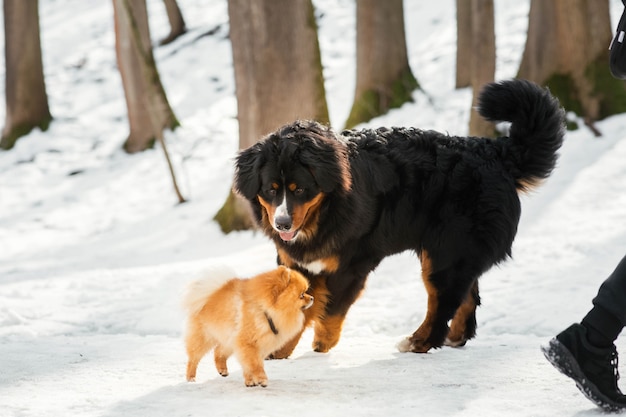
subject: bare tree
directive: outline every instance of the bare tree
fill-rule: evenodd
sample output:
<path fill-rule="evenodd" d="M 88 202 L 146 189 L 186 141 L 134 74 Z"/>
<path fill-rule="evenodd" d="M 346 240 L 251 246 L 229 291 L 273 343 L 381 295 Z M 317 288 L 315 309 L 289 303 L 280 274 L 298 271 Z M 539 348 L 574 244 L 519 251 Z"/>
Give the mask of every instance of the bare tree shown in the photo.
<path fill-rule="evenodd" d="M 456 70 L 456 88 L 464 88 L 471 86 L 471 62 L 473 54 L 472 47 L 472 21 L 471 0 L 456 0 L 457 32 Z"/>
<path fill-rule="evenodd" d="M 147 9 L 145 0 L 113 0 L 115 21 L 116 45 L 117 61 L 124 88 L 128 112 L 130 131 L 129 135 L 124 145 L 125 150 L 130 153 L 142 151 L 153 146 L 157 136 L 165 129 L 175 129 L 179 124 L 170 106 L 163 88 L 153 56 L 148 21 Z"/>
<path fill-rule="evenodd" d="M 185 22 L 181 11 L 176 0 L 164 0 L 166 11 L 170 25 L 170 32 L 167 37 L 166 37 L 160 41 L 160 44 L 163 45 L 170 43 L 183 34 L 187 31 Z"/>
<path fill-rule="evenodd" d="M 144 150 L 152 145 L 155 139 L 160 143 L 172 178 L 174 189 L 180 203 L 186 202 L 179 189 L 163 135 L 163 129 L 168 128 L 172 129 L 178 126 L 178 122 L 170 106 L 160 80 L 152 52 L 148 22 L 147 9 L 145 0 L 113 0 L 115 21 L 116 43 L 117 57 L 126 97 L 131 132 L 125 144 L 125 149 L 130 153 Z"/>
<path fill-rule="evenodd" d="M 518 74 L 519 78 L 526 78 L 549 87 L 552 93 L 556 95 L 567 110 L 573 111 L 585 118 L 587 124 L 593 127 L 593 121 L 626 111 L 626 91 L 624 83 L 612 77 L 608 68 L 608 48 L 612 35 L 608 0 L 531 0 L 527 42 Z"/>
<path fill-rule="evenodd" d="M 408 61 L 405 34 L 403 6 L 402 0 L 357 0 L 357 64 L 356 85 L 353 105 L 350 114 L 346 123 L 346 127 L 351 127 L 385 113 L 392 108 L 399 107 L 407 101 L 412 101 L 411 93 L 418 87 L 418 83 L 411 71 Z"/>
<path fill-rule="evenodd" d="M 239 148 L 248 148 L 263 136 L 296 119 L 314 119 L 325 123 L 329 121 L 315 17 L 311 0 L 229 0 L 228 6 L 238 108 L 239 134 Z M 215 218 L 224 232 L 252 227 L 247 205 L 231 193 L 226 202 Z"/>
<path fill-rule="evenodd" d="M 493 123 L 487 121 L 479 115 L 476 109 L 478 102 L 478 97 L 484 85 L 494 80 L 495 74 L 495 64 L 496 54 L 494 20 L 494 7 L 493 0 L 467 0 L 470 4 L 471 26 L 471 58 L 469 63 L 471 84 L 473 91 L 472 107 L 470 112 L 469 135 L 489 137 L 494 135 L 495 131 Z"/>
<path fill-rule="evenodd" d="M 10 149 L 20 137 L 26 135 L 34 128 L 47 129 L 52 119 L 49 109 L 44 77 L 41 51 L 38 6 L 38 0 L 4 0 L 5 50 L 5 57 L 6 73 L 5 80 L 6 108 L 5 123 L 0 141 L 0 149 Z"/>

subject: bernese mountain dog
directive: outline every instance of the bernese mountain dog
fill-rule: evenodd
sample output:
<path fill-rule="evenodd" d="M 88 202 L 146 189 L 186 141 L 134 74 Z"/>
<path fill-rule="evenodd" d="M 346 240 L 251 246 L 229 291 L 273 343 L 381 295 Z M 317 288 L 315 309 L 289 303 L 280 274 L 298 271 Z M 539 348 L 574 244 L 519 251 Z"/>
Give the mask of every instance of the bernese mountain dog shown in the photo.
<path fill-rule="evenodd" d="M 428 297 L 425 319 L 416 331 L 397 346 L 402 351 L 425 352 L 443 345 L 460 346 L 476 335 L 476 307 L 480 304 L 478 278 L 494 265 L 510 257 L 521 211 L 518 193 L 530 190 L 549 175 L 555 166 L 565 130 L 565 114 L 558 101 L 545 89 L 529 81 L 514 79 L 485 85 L 479 97 L 479 113 L 488 120 L 510 122 L 509 135 L 495 139 L 476 137 L 457 137 L 410 127 L 348 130 L 338 133 L 315 121 L 300 120 L 284 126 L 237 155 L 234 189 L 250 202 L 254 218 L 262 230 L 276 244 L 278 263 L 297 270 L 308 278 L 315 305 L 307 311 L 307 324 L 314 322 L 314 351 L 326 352 L 337 344 L 346 314 L 363 289 L 368 275 L 386 256 L 408 250 L 414 251 L 420 259 L 422 277 Z M 290 356 L 302 333 L 272 355 L 276 359 Z"/>

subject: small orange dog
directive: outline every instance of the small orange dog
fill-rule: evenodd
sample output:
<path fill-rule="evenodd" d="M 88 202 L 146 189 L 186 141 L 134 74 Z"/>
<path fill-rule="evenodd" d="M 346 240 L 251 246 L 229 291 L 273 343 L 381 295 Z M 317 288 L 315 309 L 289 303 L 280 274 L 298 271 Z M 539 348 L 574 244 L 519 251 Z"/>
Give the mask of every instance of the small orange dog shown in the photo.
<path fill-rule="evenodd" d="M 231 271 L 214 271 L 209 277 L 191 284 L 183 304 L 188 312 L 188 325 L 186 337 L 186 347 L 188 356 L 187 373 L 187 381 L 194 381 L 198 364 L 204 355 L 213 348 L 216 368 L 220 375 L 228 376 L 227 360 L 234 352 L 242 367 L 246 386 L 267 386 L 268 381 L 263 364 L 265 358 L 301 332 L 304 325 L 304 311 L 313 304 L 313 297 L 306 293 L 309 283 L 298 271 L 281 266 L 274 270 L 260 274 L 250 279 L 236 279 Z"/>

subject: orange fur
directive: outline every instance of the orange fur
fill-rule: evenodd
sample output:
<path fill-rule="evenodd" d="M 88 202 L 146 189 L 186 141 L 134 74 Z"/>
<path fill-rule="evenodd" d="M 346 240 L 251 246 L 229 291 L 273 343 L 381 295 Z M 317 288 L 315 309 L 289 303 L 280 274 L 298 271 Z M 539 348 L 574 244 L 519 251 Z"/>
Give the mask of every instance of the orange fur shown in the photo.
<path fill-rule="evenodd" d="M 324 320 L 315 323 L 315 338 L 313 342 L 313 349 L 317 352 L 327 352 L 337 344 L 340 337 L 343 324 L 345 319 L 345 315 L 337 315 L 335 316 L 329 316 L 324 318 Z"/>
<path fill-rule="evenodd" d="M 267 377 L 264 370 L 263 362 L 266 357 L 284 345 L 303 330 L 305 319 L 304 311 L 313 304 L 313 297 L 307 293 L 308 281 L 301 274 L 282 265 L 274 270 L 260 274 L 250 279 L 233 278 L 217 288 L 207 285 L 194 284 L 189 291 L 195 291 L 203 287 L 208 289 L 205 294 L 190 293 L 185 304 L 189 312 L 186 345 L 188 357 L 187 380 L 194 381 L 198 364 L 204 355 L 213 349 L 216 368 L 222 376 L 228 376 L 227 360 L 234 352 L 242 367 L 246 386 L 267 386 Z M 204 302 L 199 305 L 197 301 L 200 295 L 204 297 Z"/>
<path fill-rule="evenodd" d="M 309 291 L 311 293 L 315 300 L 311 308 L 307 309 L 305 312 L 305 320 L 303 329 L 284 345 L 273 353 L 270 357 L 274 359 L 284 359 L 290 356 L 299 341 L 301 336 L 307 326 L 308 327 L 313 322 L 318 322 L 324 320 L 325 309 L 329 299 L 329 293 L 324 279 L 320 279 Z"/>

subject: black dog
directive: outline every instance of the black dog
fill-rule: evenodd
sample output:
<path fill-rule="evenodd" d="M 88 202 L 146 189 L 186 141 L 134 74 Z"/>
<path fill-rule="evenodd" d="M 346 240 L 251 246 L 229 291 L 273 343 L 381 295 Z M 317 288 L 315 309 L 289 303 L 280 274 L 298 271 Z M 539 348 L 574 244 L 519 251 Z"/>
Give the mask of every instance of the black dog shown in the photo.
<path fill-rule="evenodd" d="M 428 295 L 427 314 L 421 326 L 398 347 L 403 351 L 426 352 L 443 344 L 462 345 L 476 334 L 475 309 L 480 304 L 477 280 L 486 270 L 509 257 L 520 216 L 518 192 L 528 190 L 550 174 L 554 167 L 564 134 L 564 113 L 556 99 L 547 91 L 528 81 L 512 80 L 487 85 L 480 95 L 479 113 L 489 121 L 511 121 L 510 136 L 493 139 L 470 137 L 451 137 L 437 132 L 408 128 L 385 128 L 344 131 L 339 135 L 323 125 L 310 121 L 299 121 L 285 126 L 239 154 L 236 161 L 235 189 L 251 203 L 255 220 L 276 245 L 279 263 L 299 270 L 309 279 L 316 306 L 308 310 L 307 322 L 315 321 L 314 350 L 325 353 L 338 342 L 345 315 L 364 287 L 367 276 L 386 256 L 407 250 L 414 250 L 421 260 L 422 276 Z M 288 356 L 299 340 L 299 336 L 273 355 L 280 358 Z"/>

